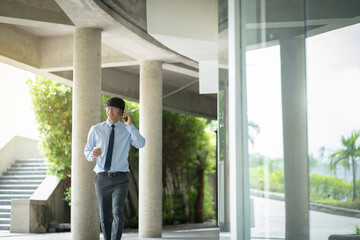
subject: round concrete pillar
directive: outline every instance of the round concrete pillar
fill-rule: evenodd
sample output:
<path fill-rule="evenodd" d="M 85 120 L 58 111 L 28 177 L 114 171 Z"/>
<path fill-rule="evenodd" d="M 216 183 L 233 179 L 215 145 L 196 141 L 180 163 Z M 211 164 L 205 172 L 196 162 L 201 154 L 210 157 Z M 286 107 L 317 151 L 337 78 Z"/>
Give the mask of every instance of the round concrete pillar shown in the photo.
<path fill-rule="evenodd" d="M 299 240 L 309 239 L 309 188 L 308 165 L 307 130 L 307 102 L 306 95 L 305 42 L 304 38 L 294 39 L 296 38 L 288 38 L 280 41 L 281 53 L 281 78 L 283 131 L 284 153 L 284 171 L 285 193 L 286 231 L 286 239 Z"/>
<path fill-rule="evenodd" d="M 146 144 L 144 148 L 140 149 L 139 172 L 139 237 L 144 238 L 158 238 L 162 236 L 162 63 L 155 61 L 145 61 L 140 63 L 140 131 L 146 140 Z"/>
<path fill-rule="evenodd" d="M 86 143 L 89 130 L 91 126 L 101 121 L 101 32 L 99 29 L 87 28 L 79 28 L 75 30 L 74 39 L 74 66 L 73 89 L 72 144 L 72 189 L 71 222 L 72 239 L 81 240 L 98 240 L 100 228 L 99 218 L 94 181 L 95 174 L 93 170 L 95 163 L 90 163 L 85 159 L 83 151 Z"/>

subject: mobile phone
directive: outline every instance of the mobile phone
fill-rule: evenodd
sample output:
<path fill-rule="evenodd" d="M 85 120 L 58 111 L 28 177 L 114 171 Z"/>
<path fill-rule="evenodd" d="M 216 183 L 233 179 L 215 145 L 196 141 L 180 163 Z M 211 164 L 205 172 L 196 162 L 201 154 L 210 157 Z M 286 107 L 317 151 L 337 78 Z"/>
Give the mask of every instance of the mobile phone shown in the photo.
<path fill-rule="evenodd" d="M 123 115 L 122 116 L 122 117 L 126 123 L 128 121 L 128 117 Z"/>

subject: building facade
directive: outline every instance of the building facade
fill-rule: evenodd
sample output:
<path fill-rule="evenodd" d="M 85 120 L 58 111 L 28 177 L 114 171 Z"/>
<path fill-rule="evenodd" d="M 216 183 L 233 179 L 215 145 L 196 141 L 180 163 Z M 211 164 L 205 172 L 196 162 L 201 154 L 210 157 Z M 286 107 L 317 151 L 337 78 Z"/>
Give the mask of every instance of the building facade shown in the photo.
<path fill-rule="evenodd" d="M 90 126 L 100 121 L 101 92 L 140 102 L 140 131 L 147 140 L 147 146 L 140 151 L 140 176 L 139 201 L 152 209 L 139 208 L 139 237 L 161 237 L 161 200 L 161 161 L 161 110 L 166 109 L 218 120 L 218 220 L 221 239 L 249 239 L 257 237 L 279 237 L 293 240 L 316 239 L 311 237 L 309 187 L 307 71 L 309 51 L 307 47 L 307 39 L 329 32 L 358 24 L 360 20 L 360 2 L 356 0 L 337 1 L 313 0 L 271 0 L 196 0 L 149 0 L 145 1 L 95 0 L 74 1 L 58 0 L 42 1 L 0 1 L 0 61 L 64 83 L 73 87 L 72 211 L 71 216 L 73 239 L 99 239 L 99 226 L 95 192 L 93 185 L 93 166 L 89 164 L 85 166 L 82 152 Z M 258 223 L 255 219 L 260 206 L 254 196 L 250 182 L 249 133 L 248 111 L 254 111 L 248 103 L 250 52 L 271 48 L 276 47 L 277 59 L 262 55 L 269 63 L 279 60 L 276 76 L 264 75 L 270 79 L 278 78 L 281 89 L 279 95 L 281 99 L 281 128 L 284 183 L 284 216 L 280 217 L 280 234 L 273 233 L 268 212 L 271 207 L 267 201 L 264 216 L 264 234 L 254 231 Z M 269 184 L 269 178 L 265 171 L 260 184 Z M 266 103 L 268 99 L 263 95 L 257 101 Z M 271 199 L 262 191 L 263 199 Z M 84 104 L 93 108 L 83 108 Z M 264 187 L 259 190 L 270 190 Z"/>

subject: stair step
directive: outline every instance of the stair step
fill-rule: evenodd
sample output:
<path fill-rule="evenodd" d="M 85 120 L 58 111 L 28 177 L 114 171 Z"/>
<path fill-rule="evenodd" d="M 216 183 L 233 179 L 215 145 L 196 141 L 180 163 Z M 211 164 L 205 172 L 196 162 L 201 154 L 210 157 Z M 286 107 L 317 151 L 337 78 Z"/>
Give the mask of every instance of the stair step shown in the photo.
<path fill-rule="evenodd" d="M 10 189 L 17 190 L 36 190 L 38 188 L 39 184 L 35 185 L 14 185 L 16 184 L 12 185 L 5 185 L 0 183 L 0 190 Z"/>
<path fill-rule="evenodd" d="M 2 176 L 1 175 L 0 180 L 42 180 L 47 176 L 43 175 L 39 175 L 41 176 L 35 175 L 4 175 L 6 176 Z"/>
<path fill-rule="evenodd" d="M 24 190 L 6 189 L 7 190 L 2 189 L 2 191 L 0 188 L 0 196 L 5 195 L 30 195 L 35 191 L 33 190 Z"/>
<path fill-rule="evenodd" d="M 8 179 L 4 180 L 0 180 L 0 185 L 3 184 L 15 185 L 19 185 L 19 184 L 28 186 L 29 185 L 40 185 L 42 181 L 43 180 L 28 180 L 14 179 L 16 180 L 12 179 Z"/>
<path fill-rule="evenodd" d="M 0 199 L 0 207 L 2 205 L 6 205 L 11 206 L 11 200 L 7 199 L 8 200 L 4 200 Z"/>
<path fill-rule="evenodd" d="M 0 224 L 0 230 L 5 230 L 9 231 L 10 229 L 10 224 Z"/>
<path fill-rule="evenodd" d="M 19 195 L 13 194 L 1 194 L 0 196 L 0 200 L 5 200 L 20 199 L 29 199 L 31 195 L 32 194 L 20 194 L 22 195 L 18 194 Z"/>
<path fill-rule="evenodd" d="M 46 167 L 46 164 L 45 163 L 39 164 L 41 163 L 15 163 L 10 166 L 15 168 L 22 167 L 27 168 L 38 167 Z"/>
<path fill-rule="evenodd" d="M 47 170 L 47 166 L 45 163 L 45 159 L 20 159 L 15 161 L 7 171 L 1 174 L 0 179 L 0 231 L 10 231 L 11 207 L 11 199 L 29 199 L 33 193 L 38 187 L 46 177 Z"/>
<path fill-rule="evenodd" d="M 10 213 L 11 211 L 11 206 L 7 206 L 3 205 L 1 206 L 0 207 L 0 213 Z"/>
<path fill-rule="evenodd" d="M 3 176 L 7 176 L 22 175 L 20 176 L 25 175 L 46 175 L 46 171 L 8 171 L 3 173 Z"/>
<path fill-rule="evenodd" d="M 25 172 L 30 171 L 41 171 L 45 172 L 47 171 L 47 167 L 10 167 L 12 168 L 8 168 L 7 171 L 27 171 Z"/>
<path fill-rule="evenodd" d="M 8 213 L 1 213 L 0 211 L 0 218 L 9 218 L 9 220 L 11 216 L 10 212 Z"/>
<path fill-rule="evenodd" d="M 0 218 L 0 224 L 10 224 L 10 218 L 8 219 L 4 218 Z"/>
<path fill-rule="evenodd" d="M 15 160 L 15 164 L 20 163 L 35 163 L 40 164 L 45 162 L 45 159 L 30 159 L 24 160 L 25 159 L 21 160 Z"/>

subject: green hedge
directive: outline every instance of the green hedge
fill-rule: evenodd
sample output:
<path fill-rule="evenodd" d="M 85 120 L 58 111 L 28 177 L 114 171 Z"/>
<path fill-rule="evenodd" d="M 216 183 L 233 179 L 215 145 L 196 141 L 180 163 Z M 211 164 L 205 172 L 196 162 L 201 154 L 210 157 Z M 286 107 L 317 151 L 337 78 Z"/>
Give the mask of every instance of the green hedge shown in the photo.
<path fill-rule="evenodd" d="M 324 175 L 310 173 L 310 200 L 316 200 L 320 199 L 331 198 L 337 200 L 352 200 L 352 184 L 345 182 L 339 178 L 331 176 L 322 176 Z"/>
<path fill-rule="evenodd" d="M 333 176 L 326 176 L 318 174 L 310 173 L 310 200 L 314 202 L 320 202 L 332 204 L 338 204 L 339 202 L 343 202 L 352 201 L 352 183 L 345 182 L 341 179 Z M 269 187 L 268 191 L 282 193 L 284 192 L 284 174 L 283 169 L 278 169 L 268 173 L 269 177 Z M 253 189 L 264 190 L 264 169 L 262 165 L 258 167 L 250 168 L 250 187 Z M 357 189 L 360 193 L 360 179 L 356 181 Z M 333 200 L 335 201 L 329 201 L 329 199 Z"/>
<path fill-rule="evenodd" d="M 267 191 L 283 193 L 284 191 L 284 179 L 283 170 L 278 169 L 272 172 L 269 172 L 269 189 L 266 189 Z M 250 186 L 252 189 L 263 190 L 264 190 L 265 186 L 264 185 L 264 170 L 263 166 L 261 166 L 254 168 L 250 168 L 249 175 L 250 173 Z"/>

